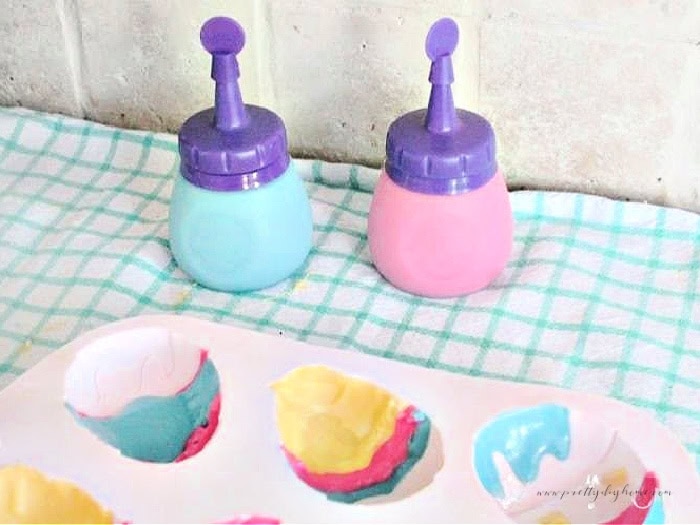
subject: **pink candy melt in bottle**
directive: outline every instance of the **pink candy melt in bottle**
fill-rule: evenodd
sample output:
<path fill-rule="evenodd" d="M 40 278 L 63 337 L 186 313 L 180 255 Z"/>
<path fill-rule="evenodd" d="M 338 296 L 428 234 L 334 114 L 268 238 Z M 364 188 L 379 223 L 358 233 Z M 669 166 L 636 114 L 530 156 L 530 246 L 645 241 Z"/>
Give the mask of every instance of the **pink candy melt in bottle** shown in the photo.
<path fill-rule="evenodd" d="M 433 25 L 426 40 L 426 52 L 432 63 L 429 79 L 432 85 L 428 108 L 404 114 L 390 125 L 387 136 L 385 167 L 377 184 L 369 214 L 368 237 L 371 256 L 378 271 L 396 287 L 413 294 L 430 297 L 451 297 L 467 294 L 484 288 L 502 271 L 508 260 L 512 246 L 513 222 L 507 187 L 496 163 L 494 132 L 489 122 L 479 115 L 462 110 L 455 110 L 451 89 L 453 74 L 451 55 L 457 45 L 459 33 L 456 23 L 450 19 L 441 19 Z"/>

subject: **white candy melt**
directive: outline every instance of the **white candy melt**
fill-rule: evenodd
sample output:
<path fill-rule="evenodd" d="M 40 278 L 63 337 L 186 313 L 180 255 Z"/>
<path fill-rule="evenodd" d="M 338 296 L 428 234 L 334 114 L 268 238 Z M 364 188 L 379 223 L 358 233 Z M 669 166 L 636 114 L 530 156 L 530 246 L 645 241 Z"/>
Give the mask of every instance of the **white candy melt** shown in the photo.
<path fill-rule="evenodd" d="M 190 384 L 199 369 L 201 348 L 182 337 L 164 328 L 146 328 L 125 331 L 99 339 L 81 350 L 65 375 L 65 401 L 77 411 L 95 417 L 104 417 L 116 414 L 135 399 L 146 396 L 167 396 L 174 395 Z"/>

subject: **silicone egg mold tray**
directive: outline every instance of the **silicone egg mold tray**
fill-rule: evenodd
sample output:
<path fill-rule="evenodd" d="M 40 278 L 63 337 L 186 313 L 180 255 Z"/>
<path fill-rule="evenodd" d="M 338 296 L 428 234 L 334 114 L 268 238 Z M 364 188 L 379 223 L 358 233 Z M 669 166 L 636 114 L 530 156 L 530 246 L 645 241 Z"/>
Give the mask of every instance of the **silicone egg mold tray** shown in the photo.
<path fill-rule="evenodd" d="M 180 316 L 148 316 L 121 321 L 84 334 L 28 371 L 0 394 L 0 465 L 23 463 L 78 484 L 118 516 L 134 523 L 212 523 L 236 514 L 251 513 L 273 516 L 286 523 L 499 523 L 535 520 L 561 523 L 562 515 L 554 508 L 559 504 L 533 496 L 533 487 L 545 490 L 577 487 L 583 474 L 586 483 L 622 485 L 651 472 L 658 481 L 666 523 L 700 523 L 700 479 L 687 452 L 673 434 L 648 414 L 609 398 L 544 386 L 500 382 L 417 367 L 357 353 L 313 346 L 292 340 Z M 425 455 L 391 496 L 350 504 L 331 502 L 296 478 L 281 452 L 274 420 L 274 397 L 269 385 L 295 367 L 317 363 L 372 381 L 420 407 L 430 418 L 434 429 Z M 206 351 L 219 375 L 221 403 L 218 426 L 207 446 L 185 462 L 151 463 L 125 457 L 78 423 L 65 405 L 65 374 L 82 349 L 110 340 L 145 346 L 171 340 L 173 335 Z M 529 441 L 514 448 L 498 437 L 508 430 L 498 415 L 520 411 L 551 406 L 559 407 L 532 428 L 535 435 L 556 424 L 561 408 L 571 414 L 571 441 L 568 446 L 560 440 Z M 606 503 L 603 495 L 590 508 L 597 519 L 615 518 L 611 513 L 630 505 Z M 603 456 L 605 449 L 618 450 L 629 469 L 618 468 Z M 590 462 L 613 470 L 586 474 L 587 454 L 598 455 Z M 518 487 L 513 473 L 529 470 L 536 479 Z M 540 458 L 534 471 L 522 453 L 528 449 Z M 484 458 L 483 450 L 499 446 L 504 455 Z M 526 509 L 517 497 L 525 490 L 534 503 Z M 503 463 L 510 453 L 510 471 Z M 581 503 L 572 504 L 581 517 Z M 145 332 L 160 336 L 139 338 Z M 658 519 L 658 509 L 647 520 Z M 560 486 L 569 473 L 568 486 Z M 576 472 L 565 469 L 568 461 Z"/>

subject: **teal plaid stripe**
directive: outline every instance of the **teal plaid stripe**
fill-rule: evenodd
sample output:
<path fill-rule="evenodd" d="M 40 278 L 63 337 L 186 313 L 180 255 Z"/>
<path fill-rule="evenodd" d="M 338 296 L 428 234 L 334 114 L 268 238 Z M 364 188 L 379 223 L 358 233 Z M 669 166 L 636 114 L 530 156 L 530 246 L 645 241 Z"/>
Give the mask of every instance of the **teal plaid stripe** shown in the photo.
<path fill-rule="evenodd" d="M 488 290 L 457 300 L 431 300 L 407 295 L 392 288 L 375 272 L 369 260 L 365 227 L 376 171 L 360 167 L 299 160 L 314 207 L 315 227 L 314 249 L 306 266 L 289 280 L 271 289 L 240 295 L 218 293 L 196 286 L 175 266 L 168 251 L 167 206 L 177 167 L 177 147 L 173 136 L 112 129 L 101 125 L 21 110 L 1 110 L 0 115 L 0 386 L 7 384 L 52 351 L 84 331 L 127 316 L 152 313 L 182 313 L 249 328 L 450 371 L 512 381 L 551 384 L 608 395 L 650 411 L 678 433 L 700 463 L 700 218 L 687 212 L 579 195 L 533 192 L 513 193 L 512 201 L 517 222 L 513 257 L 506 271 Z"/>

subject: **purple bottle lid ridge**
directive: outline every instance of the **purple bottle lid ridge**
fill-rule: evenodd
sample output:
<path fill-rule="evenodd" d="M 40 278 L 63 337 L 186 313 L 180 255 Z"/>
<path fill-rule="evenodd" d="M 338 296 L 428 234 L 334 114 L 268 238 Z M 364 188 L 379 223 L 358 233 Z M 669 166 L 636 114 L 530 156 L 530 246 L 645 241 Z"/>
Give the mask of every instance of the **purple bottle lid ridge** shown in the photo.
<path fill-rule="evenodd" d="M 428 108 L 407 113 L 396 120 L 389 127 L 386 146 L 386 169 L 388 176 L 398 185 L 414 192 L 442 195 L 453 195 L 477 189 L 487 183 L 497 171 L 495 152 L 495 135 L 489 122 L 478 114 L 455 108 L 451 88 L 454 78 L 451 56 L 459 41 L 459 31 L 455 22 L 447 17 L 433 23 L 426 40 L 426 53 L 432 62 L 429 79 L 432 85 Z"/>
<path fill-rule="evenodd" d="M 290 162 L 285 125 L 275 113 L 264 108 L 243 103 L 238 81 L 240 74 L 236 55 L 244 48 L 245 36 L 243 28 L 233 19 L 222 17 L 216 17 L 209 20 L 202 26 L 200 37 L 202 45 L 212 56 L 211 78 L 216 82 L 214 107 L 195 114 L 184 123 L 179 133 L 179 146 L 182 175 L 196 186 L 215 191 L 236 191 L 254 189 L 273 180 L 285 172 Z"/>

